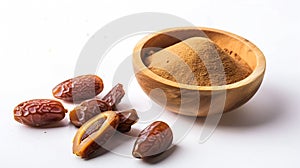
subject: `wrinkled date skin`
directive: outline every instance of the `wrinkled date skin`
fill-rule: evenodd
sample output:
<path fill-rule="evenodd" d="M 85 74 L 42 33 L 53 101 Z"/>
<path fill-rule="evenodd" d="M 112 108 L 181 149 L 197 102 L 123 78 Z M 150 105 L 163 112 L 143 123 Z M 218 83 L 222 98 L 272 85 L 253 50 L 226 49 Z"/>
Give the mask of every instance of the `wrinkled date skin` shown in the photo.
<path fill-rule="evenodd" d="M 92 99 L 94 100 L 88 100 L 83 102 L 78 106 L 73 109 L 70 113 L 70 120 L 73 125 L 77 127 L 80 127 L 89 120 L 100 113 L 112 110 L 110 106 L 105 102 L 101 100 L 97 99 Z M 123 133 L 128 132 L 131 130 L 131 126 L 137 122 L 139 118 L 137 114 L 136 110 L 132 109 L 128 110 L 122 111 L 115 111 L 119 117 L 120 119 L 119 124 L 117 128 L 118 131 Z"/>
<path fill-rule="evenodd" d="M 43 126 L 57 122 L 61 120 L 65 117 L 65 114 L 67 111 L 60 102 L 54 100 L 46 99 L 34 99 L 21 103 L 14 108 L 14 119 L 19 122 L 26 125 L 34 127 L 39 127 Z"/>
<path fill-rule="evenodd" d="M 134 145 L 133 151 L 132 153 L 134 157 L 139 158 L 145 158 L 155 156 L 159 154 L 160 154 L 168 149 L 172 143 L 173 139 L 173 134 L 171 128 L 165 123 L 161 121 L 156 121 L 144 129 L 139 135 Z"/>
<path fill-rule="evenodd" d="M 105 98 L 100 99 L 96 99 L 88 100 L 84 101 L 73 109 L 70 113 L 70 119 L 71 123 L 77 127 L 79 127 L 93 117 L 99 114 L 99 113 L 111 110 L 116 110 L 116 105 L 120 102 L 123 97 L 125 93 L 122 84 L 118 84 L 110 90 L 108 94 L 103 97 Z"/>
<path fill-rule="evenodd" d="M 102 79 L 96 75 L 83 75 L 70 79 L 69 79 L 59 84 L 52 89 L 53 96 L 56 98 L 66 101 L 70 102 L 74 102 L 76 103 L 81 101 L 84 100 L 92 98 L 101 93 L 104 87 Z"/>
<path fill-rule="evenodd" d="M 101 99 L 104 101 L 108 103 L 112 108 L 112 109 L 116 111 L 117 109 L 116 110 L 116 105 L 120 103 L 121 100 L 125 94 L 125 92 L 123 88 L 123 85 L 122 84 L 118 84 L 112 88 L 107 95 L 106 95 Z"/>
<path fill-rule="evenodd" d="M 100 114 L 91 119 L 79 128 L 73 140 L 73 153 L 82 158 L 86 158 L 87 159 L 91 157 L 93 153 L 101 149 L 102 149 L 106 150 L 104 146 L 115 133 L 119 123 L 119 117 L 115 112 L 111 111 L 107 111 L 107 112 L 100 113 Z"/>
<path fill-rule="evenodd" d="M 118 131 L 122 133 L 129 132 L 131 130 L 131 126 L 136 123 L 139 119 L 139 118 L 135 109 L 128 109 L 130 110 L 120 111 L 116 111 L 117 115 L 118 115 L 120 119 L 119 123 L 120 122 L 117 128 Z"/>
<path fill-rule="evenodd" d="M 112 107 L 102 100 L 98 99 L 91 99 L 93 100 L 88 100 L 84 101 L 73 109 L 69 114 L 70 119 L 71 123 L 77 127 L 79 127 L 81 126 L 90 119 L 99 114 L 106 111 L 112 110 Z"/>

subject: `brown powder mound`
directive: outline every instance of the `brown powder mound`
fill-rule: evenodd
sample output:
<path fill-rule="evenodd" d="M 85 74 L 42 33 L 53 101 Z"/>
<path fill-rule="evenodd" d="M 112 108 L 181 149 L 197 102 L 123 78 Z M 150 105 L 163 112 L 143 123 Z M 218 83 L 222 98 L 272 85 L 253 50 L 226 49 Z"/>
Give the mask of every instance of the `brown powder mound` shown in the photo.
<path fill-rule="evenodd" d="M 153 54 L 146 58 L 145 63 L 151 71 L 164 78 L 180 83 L 192 85 L 206 86 L 210 86 L 212 85 L 217 86 L 234 83 L 243 79 L 247 77 L 252 71 L 250 67 L 241 59 L 234 59 L 213 42 L 207 38 L 199 37 L 193 37 L 168 47 Z"/>

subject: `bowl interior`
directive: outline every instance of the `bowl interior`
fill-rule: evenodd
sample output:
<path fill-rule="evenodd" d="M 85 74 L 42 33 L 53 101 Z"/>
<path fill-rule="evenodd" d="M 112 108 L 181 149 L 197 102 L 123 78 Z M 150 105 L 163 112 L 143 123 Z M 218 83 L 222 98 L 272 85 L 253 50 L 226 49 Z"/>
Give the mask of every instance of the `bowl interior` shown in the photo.
<path fill-rule="evenodd" d="M 233 34 L 219 30 L 208 28 L 180 28 L 178 29 L 173 29 L 156 34 L 147 39 L 146 39 L 141 51 L 141 59 L 144 61 L 148 54 L 151 50 L 157 50 L 162 49 L 184 40 L 193 37 L 207 37 L 216 43 L 220 47 L 227 52 L 230 56 L 234 58 L 239 56 L 241 58 L 249 65 L 253 71 L 257 66 L 257 54 L 255 49 L 254 51 L 255 46 L 247 40 L 243 38 Z"/>

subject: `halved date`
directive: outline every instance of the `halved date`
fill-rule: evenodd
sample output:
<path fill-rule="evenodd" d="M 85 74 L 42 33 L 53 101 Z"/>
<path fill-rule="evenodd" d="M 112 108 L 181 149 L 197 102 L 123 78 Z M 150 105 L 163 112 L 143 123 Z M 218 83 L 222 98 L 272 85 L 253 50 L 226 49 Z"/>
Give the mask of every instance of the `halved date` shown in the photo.
<path fill-rule="evenodd" d="M 21 103 L 14 108 L 14 119 L 19 122 L 26 125 L 36 127 L 43 126 L 57 122 L 61 120 L 65 117 L 65 114 L 67 111 L 60 102 L 54 100 L 46 99 L 35 99 L 27 101 Z"/>
<path fill-rule="evenodd" d="M 97 99 L 90 99 L 92 100 L 88 100 L 84 101 L 73 109 L 69 114 L 70 119 L 71 123 L 77 127 L 79 127 L 81 126 L 90 119 L 99 114 L 106 111 L 112 110 L 111 106 L 110 106 L 105 102 L 103 100 Z"/>
<path fill-rule="evenodd" d="M 133 150 L 132 155 L 137 158 L 145 158 L 158 155 L 165 151 L 169 148 L 172 143 L 173 139 L 173 134 L 170 127 L 164 122 L 160 121 L 156 121 L 148 126 L 139 134 L 134 146 Z"/>
<path fill-rule="evenodd" d="M 79 128 L 73 140 L 73 153 L 82 158 L 88 158 L 95 152 L 101 149 L 101 148 L 105 150 L 106 149 L 102 147 L 104 146 L 114 134 L 119 123 L 119 117 L 115 112 L 111 111 L 107 111 L 107 112 L 100 113 L 100 114 L 91 119 Z"/>
<path fill-rule="evenodd" d="M 62 82 L 53 88 L 52 92 L 54 97 L 65 101 L 78 103 L 77 102 L 95 97 L 97 95 L 102 92 L 104 86 L 103 83 L 102 79 L 96 75 L 82 75 Z"/>

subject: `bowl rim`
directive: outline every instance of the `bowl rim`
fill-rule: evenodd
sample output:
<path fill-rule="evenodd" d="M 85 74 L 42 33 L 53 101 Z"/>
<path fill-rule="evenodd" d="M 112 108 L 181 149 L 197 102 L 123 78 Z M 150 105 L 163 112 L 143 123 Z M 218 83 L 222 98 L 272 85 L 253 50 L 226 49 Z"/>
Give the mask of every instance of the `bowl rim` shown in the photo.
<path fill-rule="evenodd" d="M 160 31 L 152 33 L 146 36 L 139 41 L 136 45 L 133 52 L 133 62 L 134 66 L 141 71 L 150 78 L 160 83 L 174 87 L 182 89 L 192 90 L 211 91 L 219 91 L 237 88 L 247 85 L 251 83 L 264 74 L 266 67 L 266 60 L 264 55 L 260 49 L 254 44 L 248 40 L 242 37 L 232 33 L 226 31 L 213 28 L 203 27 L 178 27 L 172 28 L 164 29 Z M 256 66 L 253 70 L 251 74 L 245 78 L 237 82 L 231 84 L 216 86 L 201 86 L 178 83 L 164 78 L 156 74 L 149 69 L 144 63 L 141 56 L 141 52 L 143 47 L 146 42 L 154 37 L 159 35 L 165 33 L 173 31 L 177 31 L 179 30 L 195 30 L 208 31 L 217 32 L 233 38 L 239 41 L 241 41 L 250 48 L 254 53 L 256 57 Z"/>

